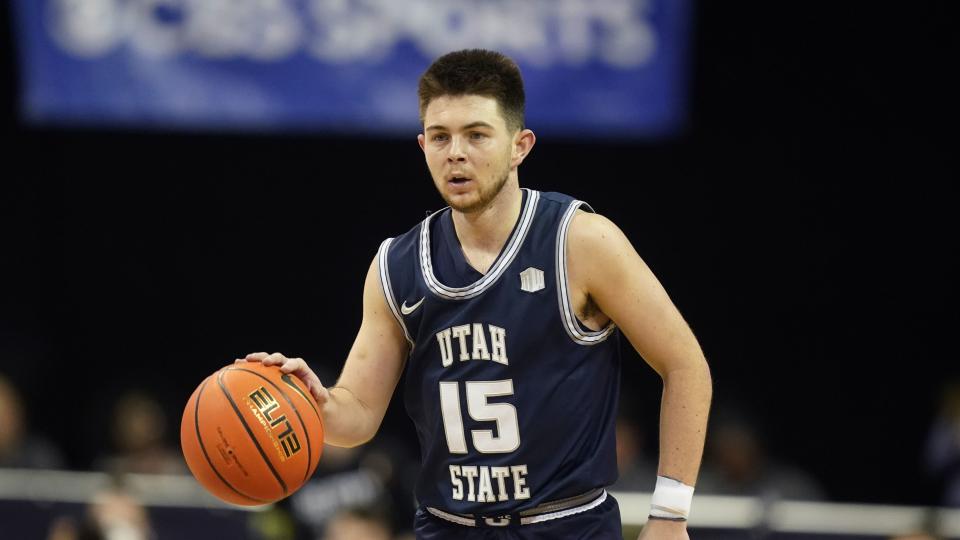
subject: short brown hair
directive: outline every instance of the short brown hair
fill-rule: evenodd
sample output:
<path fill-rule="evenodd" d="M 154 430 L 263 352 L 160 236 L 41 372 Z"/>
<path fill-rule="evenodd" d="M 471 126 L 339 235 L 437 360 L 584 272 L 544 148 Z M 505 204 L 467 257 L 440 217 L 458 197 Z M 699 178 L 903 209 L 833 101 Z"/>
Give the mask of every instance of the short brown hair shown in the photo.
<path fill-rule="evenodd" d="M 509 130 L 524 129 L 525 96 L 522 77 L 518 66 L 512 59 L 498 52 L 479 49 L 468 49 L 445 54 L 433 62 L 420 78 L 418 91 L 420 120 L 423 125 L 426 108 L 432 100 L 441 96 L 480 95 L 495 98 Z"/>

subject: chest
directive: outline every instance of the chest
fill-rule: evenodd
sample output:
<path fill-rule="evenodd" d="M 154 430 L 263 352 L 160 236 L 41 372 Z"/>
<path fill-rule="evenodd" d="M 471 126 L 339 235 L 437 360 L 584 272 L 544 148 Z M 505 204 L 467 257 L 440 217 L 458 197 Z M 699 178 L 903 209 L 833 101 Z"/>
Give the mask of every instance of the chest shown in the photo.
<path fill-rule="evenodd" d="M 462 255 L 467 265 L 468 265 L 479 274 L 483 275 L 487 274 L 490 269 L 497 259 L 500 254 L 500 249 L 495 250 L 474 248 L 462 247 L 461 249 Z"/>

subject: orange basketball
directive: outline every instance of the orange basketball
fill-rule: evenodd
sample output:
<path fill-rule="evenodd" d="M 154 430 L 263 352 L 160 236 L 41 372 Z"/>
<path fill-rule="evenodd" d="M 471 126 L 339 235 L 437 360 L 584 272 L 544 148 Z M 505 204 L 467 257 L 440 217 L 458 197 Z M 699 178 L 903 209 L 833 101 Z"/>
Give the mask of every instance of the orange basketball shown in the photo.
<path fill-rule="evenodd" d="M 203 487 L 222 500 L 239 505 L 250 506 L 266 504 L 285 498 L 301 487 L 310 477 L 318 465 L 323 443 L 323 425 L 318 405 L 298 378 L 281 372 L 277 366 L 265 366 L 257 361 L 226 366 L 205 379 L 193 393 L 186 405 L 181 424 L 181 446 L 190 471 Z"/>

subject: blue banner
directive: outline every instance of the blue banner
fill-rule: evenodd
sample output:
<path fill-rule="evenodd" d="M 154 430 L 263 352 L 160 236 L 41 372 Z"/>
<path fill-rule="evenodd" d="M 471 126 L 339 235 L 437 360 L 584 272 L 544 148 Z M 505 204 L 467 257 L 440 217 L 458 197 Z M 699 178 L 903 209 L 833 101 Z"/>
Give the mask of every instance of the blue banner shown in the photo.
<path fill-rule="evenodd" d="M 534 131 L 564 135 L 617 135 L 653 137 L 677 132 L 685 120 L 690 0 L 14 0 L 22 85 L 20 111 L 27 123 L 192 129 L 290 130 L 390 134 L 416 133 L 419 128 L 416 95 L 417 79 L 435 57 L 452 50 L 475 47 L 499 50 L 515 59 L 523 71 L 527 93 L 527 123 Z"/>

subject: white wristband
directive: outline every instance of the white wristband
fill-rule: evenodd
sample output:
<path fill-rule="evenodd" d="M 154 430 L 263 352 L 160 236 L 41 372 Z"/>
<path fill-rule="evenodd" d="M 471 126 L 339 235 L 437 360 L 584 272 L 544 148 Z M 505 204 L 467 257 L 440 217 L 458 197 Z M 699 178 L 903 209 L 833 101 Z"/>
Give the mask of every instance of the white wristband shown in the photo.
<path fill-rule="evenodd" d="M 690 511 L 694 488 L 668 477 L 658 476 L 654 493 L 652 494 L 650 517 L 674 520 L 687 520 Z"/>

